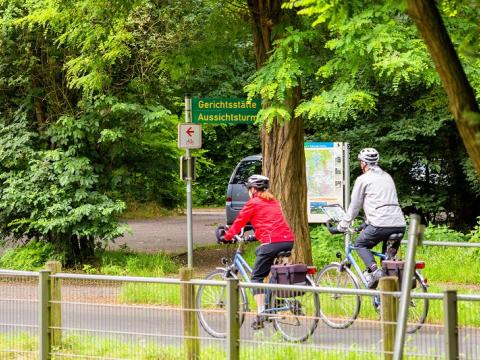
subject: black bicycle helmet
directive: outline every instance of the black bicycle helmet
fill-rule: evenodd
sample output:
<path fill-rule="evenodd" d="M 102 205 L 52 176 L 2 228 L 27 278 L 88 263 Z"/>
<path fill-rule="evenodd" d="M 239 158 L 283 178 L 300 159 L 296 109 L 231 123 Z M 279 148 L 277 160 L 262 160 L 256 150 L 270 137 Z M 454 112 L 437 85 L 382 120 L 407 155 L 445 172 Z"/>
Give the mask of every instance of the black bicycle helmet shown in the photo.
<path fill-rule="evenodd" d="M 253 187 L 254 188 L 261 190 L 265 190 L 269 188 L 269 178 L 265 176 L 256 174 L 251 176 L 250 176 L 245 184 L 245 185 L 248 189 Z"/>
<path fill-rule="evenodd" d="M 373 148 L 363 148 L 358 155 L 358 160 L 362 161 L 369 165 L 374 165 L 378 164 L 379 158 L 379 154 L 377 150 Z"/>

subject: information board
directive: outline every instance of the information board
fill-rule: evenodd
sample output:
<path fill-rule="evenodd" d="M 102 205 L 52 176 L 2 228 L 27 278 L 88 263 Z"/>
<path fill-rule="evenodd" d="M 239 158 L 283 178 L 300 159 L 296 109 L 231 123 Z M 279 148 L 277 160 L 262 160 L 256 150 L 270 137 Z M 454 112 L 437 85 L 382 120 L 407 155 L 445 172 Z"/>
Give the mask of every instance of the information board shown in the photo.
<path fill-rule="evenodd" d="M 345 191 L 344 171 L 345 163 L 345 148 L 344 143 L 332 142 L 305 142 L 304 144 L 306 163 L 307 191 L 308 215 L 308 223 L 322 223 L 328 221 L 327 217 L 322 210 L 320 206 L 335 204 L 345 205 L 345 201 L 344 197 Z"/>

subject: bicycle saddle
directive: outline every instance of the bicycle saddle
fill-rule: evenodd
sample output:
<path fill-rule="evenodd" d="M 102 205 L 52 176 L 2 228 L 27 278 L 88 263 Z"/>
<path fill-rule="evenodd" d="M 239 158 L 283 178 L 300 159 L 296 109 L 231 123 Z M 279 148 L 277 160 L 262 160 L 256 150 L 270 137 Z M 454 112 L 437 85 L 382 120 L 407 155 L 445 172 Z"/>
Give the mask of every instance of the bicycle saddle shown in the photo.
<path fill-rule="evenodd" d="M 278 253 L 277 253 L 276 257 L 278 258 L 283 257 L 290 257 L 291 255 L 291 251 L 282 251 Z"/>
<path fill-rule="evenodd" d="M 391 234 L 388 238 L 388 240 L 393 240 L 395 241 L 402 240 L 403 236 L 403 233 L 395 233 Z"/>

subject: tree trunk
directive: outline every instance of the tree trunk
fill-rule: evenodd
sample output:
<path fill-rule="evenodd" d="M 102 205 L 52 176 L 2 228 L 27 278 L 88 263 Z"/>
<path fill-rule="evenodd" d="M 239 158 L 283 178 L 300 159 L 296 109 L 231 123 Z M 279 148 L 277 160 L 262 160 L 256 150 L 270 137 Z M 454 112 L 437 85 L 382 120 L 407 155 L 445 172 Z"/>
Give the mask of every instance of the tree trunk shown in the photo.
<path fill-rule="evenodd" d="M 408 6 L 408 13 L 414 20 L 418 29 L 422 36 L 434 62 L 449 100 L 449 108 L 455 120 L 459 132 L 468 153 L 478 174 L 480 175 L 480 142 L 477 137 L 480 137 L 480 113 L 474 92 L 468 80 L 446 29 L 434 0 L 407 0 Z"/>
<path fill-rule="evenodd" d="M 289 109 L 293 119 L 285 123 L 275 120 L 268 132 L 264 125 L 261 132 L 262 140 L 263 173 L 270 178 L 272 192 L 280 201 L 284 214 L 292 229 L 296 238 L 293 254 L 293 261 L 312 264 L 312 257 L 307 214 L 307 191 L 304 146 L 304 126 L 303 119 L 294 117 L 293 112 L 301 98 L 301 88 L 297 87 L 291 91 L 284 105 Z M 253 35 L 257 69 L 261 67 L 267 61 L 269 54 L 273 48 L 272 28 L 280 22 L 283 13 L 281 8 L 282 0 L 248 0 L 248 4 L 253 21 Z"/>

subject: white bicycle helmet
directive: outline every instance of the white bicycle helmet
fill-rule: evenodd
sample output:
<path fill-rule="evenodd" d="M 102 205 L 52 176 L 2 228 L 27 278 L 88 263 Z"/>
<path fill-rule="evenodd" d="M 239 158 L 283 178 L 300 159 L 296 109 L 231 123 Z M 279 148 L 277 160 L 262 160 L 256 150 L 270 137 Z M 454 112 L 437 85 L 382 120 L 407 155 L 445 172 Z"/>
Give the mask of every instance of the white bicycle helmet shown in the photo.
<path fill-rule="evenodd" d="M 373 148 L 363 148 L 358 155 L 358 160 L 362 161 L 369 165 L 377 165 L 379 160 L 379 154 L 377 150 Z"/>
<path fill-rule="evenodd" d="M 269 188 L 269 178 L 265 176 L 256 174 L 251 176 L 250 176 L 245 184 L 245 185 L 248 189 L 252 187 L 261 190 L 265 190 Z"/>

